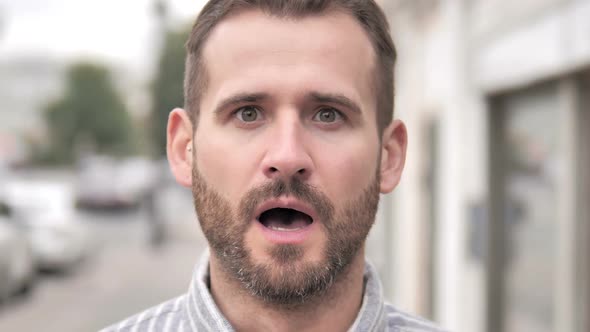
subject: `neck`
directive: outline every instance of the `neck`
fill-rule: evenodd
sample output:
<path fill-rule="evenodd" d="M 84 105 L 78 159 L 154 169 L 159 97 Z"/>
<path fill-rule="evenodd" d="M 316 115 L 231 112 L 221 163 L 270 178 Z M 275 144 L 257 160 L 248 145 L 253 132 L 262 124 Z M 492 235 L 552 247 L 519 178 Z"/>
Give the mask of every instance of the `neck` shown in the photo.
<path fill-rule="evenodd" d="M 210 284 L 212 296 L 220 310 L 236 331 L 258 331 L 265 330 L 288 331 L 347 331 L 355 321 L 362 303 L 363 293 L 364 257 L 364 251 L 361 249 L 350 265 L 322 296 L 311 301 L 292 307 L 285 307 L 269 304 L 251 294 L 232 276 L 227 275 L 218 262 L 214 254 L 211 255 L 210 268 Z"/>

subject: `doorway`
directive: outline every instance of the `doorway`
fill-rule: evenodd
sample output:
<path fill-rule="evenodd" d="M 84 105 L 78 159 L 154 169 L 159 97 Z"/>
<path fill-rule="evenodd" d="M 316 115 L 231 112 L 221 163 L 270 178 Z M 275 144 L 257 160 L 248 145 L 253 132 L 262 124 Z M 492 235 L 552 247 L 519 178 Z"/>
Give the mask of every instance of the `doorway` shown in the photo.
<path fill-rule="evenodd" d="M 495 97 L 492 101 L 491 128 L 491 201 L 488 256 L 488 331 L 501 332 L 555 332 L 555 314 L 556 297 L 555 280 L 557 272 L 556 257 L 558 250 L 558 211 L 555 203 L 558 199 L 561 178 L 558 167 L 561 163 L 559 112 L 560 108 L 559 88 L 557 82 L 550 82 Z"/>

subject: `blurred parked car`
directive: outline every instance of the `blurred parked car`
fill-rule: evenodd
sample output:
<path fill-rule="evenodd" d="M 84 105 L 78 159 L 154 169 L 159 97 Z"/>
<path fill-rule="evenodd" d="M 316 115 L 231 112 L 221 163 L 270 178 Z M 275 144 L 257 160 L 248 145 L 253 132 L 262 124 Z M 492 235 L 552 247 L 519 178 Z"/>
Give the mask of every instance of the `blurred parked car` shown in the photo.
<path fill-rule="evenodd" d="M 11 220 L 12 216 L 11 211 L 8 205 L 0 199 L 0 302 L 4 301 L 16 294 L 26 292 L 30 287 L 34 278 L 34 266 L 32 250 L 26 234 Z"/>
<path fill-rule="evenodd" d="M 27 230 L 36 266 L 41 270 L 56 271 L 63 271 L 72 268 L 86 256 L 88 251 L 87 236 L 85 226 L 75 219 L 74 195 L 71 188 L 66 184 L 36 181 L 12 181 L 5 186 L 6 199 L 14 211 L 14 216 Z"/>
<path fill-rule="evenodd" d="M 144 158 L 132 158 L 120 160 L 104 156 L 93 156 L 82 160 L 79 164 L 77 183 L 76 198 L 77 205 L 81 207 L 101 209 L 118 208 L 124 208 L 138 206 L 145 195 L 151 189 L 154 179 L 155 168 L 152 162 Z"/>

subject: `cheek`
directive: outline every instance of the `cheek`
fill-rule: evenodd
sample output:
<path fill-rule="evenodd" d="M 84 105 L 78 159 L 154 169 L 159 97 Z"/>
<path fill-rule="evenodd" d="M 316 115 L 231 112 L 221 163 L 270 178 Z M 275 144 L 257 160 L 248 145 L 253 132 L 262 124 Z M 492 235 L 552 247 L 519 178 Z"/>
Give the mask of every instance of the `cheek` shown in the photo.
<path fill-rule="evenodd" d="M 378 165 L 378 152 L 377 143 L 371 144 L 341 144 L 338 149 L 333 149 L 330 153 L 320 154 L 318 162 L 322 165 L 318 168 L 322 184 L 330 196 L 335 198 L 335 202 L 345 200 L 368 187 L 375 178 Z"/>
<path fill-rule="evenodd" d="M 252 177 L 254 167 L 253 158 L 253 152 L 248 150 L 248 148 L 240 145 L 240 143 L 230 143 L 226 138 L 203 134 L 196 137 L 196 164 L 200 172 L 208 184 L 224 197 L 232 201 L 238 201 L 241 188 L 245 188 Z"/>

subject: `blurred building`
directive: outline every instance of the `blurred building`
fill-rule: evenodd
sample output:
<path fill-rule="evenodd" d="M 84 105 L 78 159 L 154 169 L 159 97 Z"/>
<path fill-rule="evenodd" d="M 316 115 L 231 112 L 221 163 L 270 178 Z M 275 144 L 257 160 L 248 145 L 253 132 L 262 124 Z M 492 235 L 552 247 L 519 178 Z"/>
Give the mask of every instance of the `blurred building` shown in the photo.
<path fill-rule="evenodd" d="M 64 81 L 64 69 L 61 63 L 44 56 L 34 56 L 28 57 L 24 56 L 16 58 L 3 57 L 0 61 L 0 162 L 20 162 L 27 157 L 27 139 L 43 139 L 44 128 L 44 122 L 42 111 L 45 105 L 62 92 Z"/>
<path fill-rule="evenodd" d="M 380 0 L 388 15 L 398 48 L 396 116 L 405 121 L 409 130 L 409 150 L 405 173 L 399 188 L 382 202 L 378 226 L 372 233 L 368 250 L 385 279 L 388 298 L 399 307 L 430 317 L 453 331 L 486 332 L 571 332 L 590 331 L 590 269 L 589 264 L 590 210 L 590 50 L 590 0 L 535 0 L 519 1 L 497 0 Z"/>

